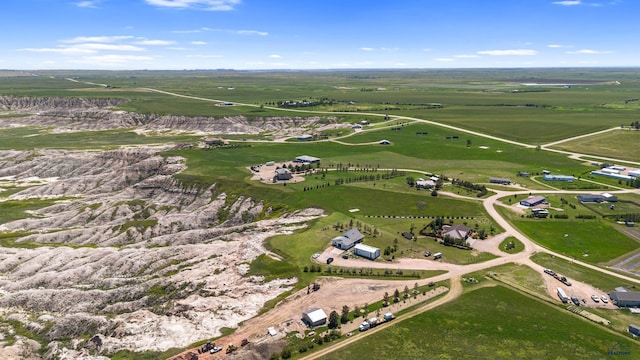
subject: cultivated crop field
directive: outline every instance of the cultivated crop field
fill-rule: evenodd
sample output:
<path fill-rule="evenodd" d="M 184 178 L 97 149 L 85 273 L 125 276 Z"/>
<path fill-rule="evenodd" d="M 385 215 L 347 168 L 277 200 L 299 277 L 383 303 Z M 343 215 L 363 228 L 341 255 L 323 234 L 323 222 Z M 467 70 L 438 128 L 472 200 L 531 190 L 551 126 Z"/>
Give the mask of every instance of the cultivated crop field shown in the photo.
<path fill-rule="evenodd" d="M 603 358 L 616 343 L 640 352 L 624 333 L 621 315 L 612 330 L 586 322 L 552 304 L 538 266 L 558 268 L 585 287 L 635 286 L 636 278 L 624 280 L 580 267 L 579 261 L 603 267 L 637 253 L 640 245 L 612 216 L 639 216 L 637 184 L 589 175 L 602 156 L 626 161 L 628 166 L 639 166 L 637 148 L 640 132 L 620 129 L 635 121 L 640 102 L 626 100 L 637 97 L 638 71 L 634 69 L 571 69 L 493 70 L 314 71 L 248 72 L 218 71 L 47 71 L 3 76 L 0 85 L 0 246 L 8 251 L 0 259 L 2 303 L 25 316 L 0 316 L 0 332 L 10 328 L 21 330 L 10 338 L 16 349 L 29 339 L 44 346 L 32 352 L 40 356 L 49 342 L 100 354 L 88 339 L 99 332 L 112 357 L 133 360 L 141 350 L 150 357 L 190 351 L 206 337 L 229 345 L 247 337 L 251 344 L 240 350 L 262 355 L 265 328 L 273 326 L 290 337 L 304 331 L 298 313 L 313 306 L 339 312 L 343 303 L 351 307 L 380 302 L 384 293 L 420 283 L 420 288 L 452 280 L 446 305 L 409 317 L 325 357 L 331 359 L 370 357 L 371 352 L 382 358 Z M 354 226 L 362 232 L 365 244 L 381 249 L 375 261 L 331 247 L 331 240 Z M 55 291 L 80 297 L 60 302 L 50 321 L 21 296 L 26 291 Z M 265 178 L 253 166 L 284 167 L 302 154 L 321 159 L 289 180 Z M 513 205 L 532 194 L 547 196 L 550 217 L 539 220 Z M 628 203 L 583 205 L 575 199 L 577 192 L 613 192 Z M 91 314 L 81 305 L 85 290 L 95 291 L 103 307 Z M 542 170 L 580 177 L 572 183 L 543 181 Z M 80 317 L 90 325 L 67 332 L 53 332 Z M 418 189 L 411 183 L 434 176 L 434 188 Z M 85 275 L 58 280 L 55 274 L 72 268 Z M 115 331 L 110 323 L 139 325 L 127 334 Z M 159 331 L 179 317 L 179 334 Z M 47 263 L 48 279 L 37 278 L 36 264 Z M 285 345 L 273 342 L 269 351 L 278 360 Z M 451 238 L 473 236 L 473 250 Z M 511 180 L 509 185 L 489 183 L 495 177 Z M 307 287 L 317 281 L 323 285 L 316 294 Z M 493 269 L 501 283 L 483 277 Z M 347 323 L 341 329 L 346 333 L 359 324 Z M 55 297 L 41 295 L 42 306 Z M 141 309 L 150 315 L 135 319 Z"/>

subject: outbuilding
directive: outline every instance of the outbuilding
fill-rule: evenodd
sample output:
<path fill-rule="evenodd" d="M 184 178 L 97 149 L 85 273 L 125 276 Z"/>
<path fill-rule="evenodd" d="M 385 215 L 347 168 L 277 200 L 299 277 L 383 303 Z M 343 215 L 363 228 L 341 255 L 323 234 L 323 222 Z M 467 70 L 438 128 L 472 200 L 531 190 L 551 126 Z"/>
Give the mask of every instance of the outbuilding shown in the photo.
<path fill-rule="evenodd" d="M 543 176 L 543 180 L 548 181 L 559 181 L 572 182 L 575 180 L 574 176 L 566 175 L 554 175 L 548 174 Z"/>
<path fill-rule="evenodd" d="M 380 256 L 380 250 L 381 249 L 370 246 L 363 244 L 357 244 L 354 248 L 354 255 L 356 255 L 364 257 L 371 260 L 374 260 Z"/>
<path fill-rule="evenodd" d="M 327 321 L 327 315 L 322 309 L 318 308 L 312 308 L 302 313 L 302 321 L 308 326 L 313 328 L 319 326 L 324 325 Z"/>
<path fill-rule="evenodd" d="M 303 156 L 298 156 L 294 161 L 294 162 L 311 164 L 320 162 L 320 158 L 310 156 L 306 155 L 301 155 Z"/>
<path fill-rule="evenodd" d="M 520 205 L 528 207 L 532 207 L 541 204 L 545 202 L 546 198 L 543 196 L 535 195 L 537 196 L 529 196 L 529 197 L 525 199 L 520 201 Z"/>
<path fill-rule="evenodd" d="M 630 324 L 628 328 L 628 332 L 635 336 L 640 336 L 640 327 L 636 325 Z"/>
<path fill-rule="evenodd" d="M 610 299 L 616 306 L 621 307 L 636 307 L 640 306 L 640 292 L 622 291 L 614 291 L 610 293 Z"/>
<path fill-rule="evenodd" d="M 490 177 L 489 182 L 493 184 L 511 185 L 511 180 L 506 178 Z"/>

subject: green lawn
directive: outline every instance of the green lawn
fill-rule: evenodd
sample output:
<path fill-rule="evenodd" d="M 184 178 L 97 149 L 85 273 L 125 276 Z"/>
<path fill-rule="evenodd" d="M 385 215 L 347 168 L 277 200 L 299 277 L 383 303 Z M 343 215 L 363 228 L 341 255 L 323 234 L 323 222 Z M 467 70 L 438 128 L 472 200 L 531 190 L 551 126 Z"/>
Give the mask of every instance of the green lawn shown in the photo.
<path fill-rule="evenodd" d="M 603 264 L 626 253 L 639 249 L 640 244 L 612 228 L 610 224 L 597 220 L 576 221 L 572 220 L 541 219 L 541 220 L 515 220 L 513 224 L 533 240 L 543 246 L 559 253 L 592 263 Z"/>
<path fill-rule="evenodd" d="M 640 354 L 640 346 L 627 335 L 612 333 L 601 327 L 551 305 L 535 300 L 502 286 L 480 288 L 464 294 L 461 298 L 420 315 L 394 323 L 386 329 L 328 355 L 322 359 L 368 359 L 373 355 L 382 359 L 596 359 L 607 358 L 608 351 L 618 346 L 634 354 Z"/>
<path fill-rule="evenodd" d="M 640 131 L 617 130 L 589 137 L 578 139 L 553 146 L 553 148 L 587 154 L 596 155 L 635 161 L 640 158 L 640 147 L 636 145 L 640 142 Z"/>

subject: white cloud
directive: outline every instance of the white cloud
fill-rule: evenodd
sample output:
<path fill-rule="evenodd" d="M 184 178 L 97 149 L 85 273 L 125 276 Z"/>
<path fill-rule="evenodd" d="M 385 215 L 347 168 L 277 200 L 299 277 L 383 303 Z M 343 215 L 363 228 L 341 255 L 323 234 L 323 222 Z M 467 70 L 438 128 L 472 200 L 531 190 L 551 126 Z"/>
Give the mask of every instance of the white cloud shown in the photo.
<path fill-rule="evenodd" d="M 98 42 L 103 43 L 110 43 L 133 38 L 133 36 L 81 36 L 70 39 L 60 41 L 66 43 L 94 43 Z"/>
<path fill-rule="evenodd" d="M 491 50 L 479 51 L 476 53 L 480 55 L 501 56 L 527 56 L 536 55 L 538 51 L 527 49 L 512 49 L 508 50 Z"/>
<path fill-rule="evenodd" d="M 203 41 L 192 41 L 191 44 L 196 45 L 206 45 L 207 43 Z"/>
<path fill-rule="evenodd" d="M 373 48 L 367 47 L 364 47 L 360 48 L 360 50 L 365 51 L 375 51 L 375 49 Z"/>
<path fill-rule="evenodd" d="M 273 54 L 268 56 L 270 58 L 274 58 L 278 59 L 282 58 L 282 56 L 277 54 Z"/>
<path fill-rule="evenodd" d="M 88 0 L 90 1 L 82 1 L 74 3 L 77 7 L 88 8 L 97 8 L 97 5 L 101 2 L 98 0 L 92 0 L 94 1 Z"/>
<path fill-rule="evenodd" d="M 424 48 L 423 51 L 428 52 L 433 51 L 433 49 L 429 48 Z"/>
<path fill-rule="evenodd" d="M 171 45 L 175 43 L 175 41 L 167 40 L 139 40 L 141 41 L 136 41 L 135 44 L 143 45 L 156 46 Z"/>
<path fill-rule="evenodd" d="M 130 45 L 119 44 L 119 45 L 115 44 L 93 43 L 87 43 L 83 44 L 77 44 L 70 48 L 84 49 L 95 50 L 102 50 L 123 51 L 144 51 L 145 49 L 141 47 Z"/>
<path fill-rule="evenodd" d="M 456 60 L 449 58 L 437 58 L 435 59 L 434 60 L 434 61 L 439 62 L 452 62 Z"/>
<path fill-rule="evenodd" d="M 146 3 L 153 6 L 181 9 L 194 9 L 212 11 L 227 11 L 234 10 L 235 6 L 241 3 L 241 0 L 145 0 Z"/>
<path fill-rule="evenodd" d="M 554 44 L 550 44 L 546 46 L 549 48 L 570 48 L 573 46 L 567 45 Z"/>
<path fill-rule="evenodd" d="M 569 6 L 573 6 L 580 5 L 582 4 L 580 0 L 567 0 L 563 1 L 556 1 L 551 3 L 555 5 Z"/>
<path fill-rule="evenodd" d="M 589 55 L 596 54 L 606 54 L 613 53 L 613 51 L 604 51 L 588 49 L 581 49 L 581 50 L 565 52 L 568 54 L 585 54 Z"/>
<path fill-rule="evenodd" d="M 58 48 L 28 48 L 16 49 L 19 51 L 37 52 L 42 53 L 50 53 L 71 54 L 87 54 L 96 53 L 96 50 L 78 48 L 76 47 L 60 47 Z"/>
<path fill-rule="evenodd" d="M 267 36 L 269 32 L 250 30 L 237 30 L 234 32 L 240 35 L 250 35 Z"/>
<path fill-rule="evenodd" d="M 467 54 L 463 54 L 459 55 L 456 55 L 453 57 L 458 58 L 477 58 L 481 57 L 479 55 Z"/>

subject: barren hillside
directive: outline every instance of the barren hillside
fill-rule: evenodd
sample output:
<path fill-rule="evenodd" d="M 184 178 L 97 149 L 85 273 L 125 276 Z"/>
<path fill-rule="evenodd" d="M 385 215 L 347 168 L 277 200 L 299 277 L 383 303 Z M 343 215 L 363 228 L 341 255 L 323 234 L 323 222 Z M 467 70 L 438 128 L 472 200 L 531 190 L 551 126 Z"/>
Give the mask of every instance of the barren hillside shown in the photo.
<path fill-rule="evenodd" d="M 185 168 L 182 157 L 160 157 L 159 152 L 172 146 L 162 147 L 138 147 L 107 151 L 68 151 L 62 150 L 0 151 L 0 193 L 5 188 L 19 188 L 0 200 L 55 199 L 52 205 L 32 211 L 28 218 L 0 224 L 5 246 L 0 248 L 0 316 L 5 320 L 0 326 L 1 358 L 38 358 L 39 344 L 16 332 L 16 325 L 45 340 L 48 348 L 40 350 L 48 358 L 96 358 L 123 349 L 138 351 L 183 347 L 201 339 L 219 336 L 222 327 L 232 327 L 256 314 L 265 302 L 290 289 L 296 278 L 266 282 L 261 278 L 247 275 L 250 261 L 267 252 L 262 241 L 271 236 L 290 232 L 322 214 L 320 210 L 310 209 L 275 218 L 269 216 L 270 209 L 260 202 L 240 196 L 231 197 L 217 191 L 215 185 L 208 188 L 186 187 L 173 177 Z M 247 120 L 170 117 L 159 117 L 109 111 L 118 101 L 38 99 L 0 98 L 0 107 L 13 111 L 39 112 L 26 117 L 0 118 L 0 126 L 51 126 L 59 130 L 132 127 L 212 132 L 261 131 L 279 128 L 303 132 L 298 125 L 312 124 L 314 119 Z M 266 220 L 254 221 L 259 215 Z"/>

